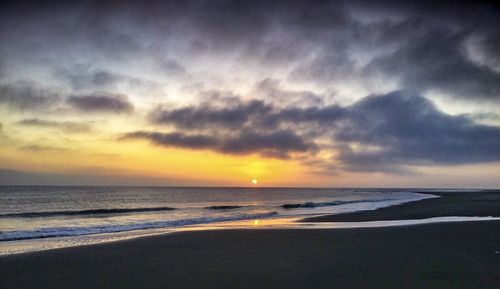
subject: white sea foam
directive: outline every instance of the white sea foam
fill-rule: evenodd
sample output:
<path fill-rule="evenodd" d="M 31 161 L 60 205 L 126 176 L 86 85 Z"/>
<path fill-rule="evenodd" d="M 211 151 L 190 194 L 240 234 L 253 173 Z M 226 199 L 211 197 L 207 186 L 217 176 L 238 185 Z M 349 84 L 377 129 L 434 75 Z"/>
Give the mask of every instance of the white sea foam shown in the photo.
<path fill-rule="evenodd" d="M 150 222 L 135 224 L 86 227 L 68 227 L 46 228 L 35 230 L 12 231 L 3 233 L 0 234 L 0 241 L 8 241 L 32 239 L 61 237 L 74 236 L 78 236 L 95 234 L 112 233 L 128 231 L 152 229 L 163 228 L 176 227 L 197 224 L 204 224 L 217 222 L 230 221 L 270 217 L 277 214 L 277 212 L 267 212 L 269 213 L 253 214 L 246 214 L 227 217 L 215 217 L 199 218 L 185 219 L 173 221 L 164 221 Z"/>

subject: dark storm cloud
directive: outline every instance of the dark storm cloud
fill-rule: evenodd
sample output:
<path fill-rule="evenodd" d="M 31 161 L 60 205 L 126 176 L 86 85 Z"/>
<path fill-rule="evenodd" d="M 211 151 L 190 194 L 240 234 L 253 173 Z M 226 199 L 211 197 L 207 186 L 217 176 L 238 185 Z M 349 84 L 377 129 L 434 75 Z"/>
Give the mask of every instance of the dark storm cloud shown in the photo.
<path fill-rule="evenodd" d="M 57 94 L 48 90 L 40 88 L 30 83 L 17 83 L 13 84 L 6 84 L 0 85 L 0 103 L 14 109 L 21 110 L 41 110 L 49 108 L 58 102 L 60 98 Z"/>
<path fill-rule="evenodd" d="M 304 140 L 293 132 L 288 130 L 280 130 L 268 133 L 259 133 L 248 131 L 242 131 L 235 134 L 227 135 L 205 135 L 179 132 L 167 133 L 141 131 L 128 133 L 121 137 L 121 139 L 146 139 L 157 145 L 168 147 L 177 147 L 191 149 L 206 149 L 228 154 L 243 155 L 255 153 L 270 157 L 281 158 L 288 158 L 290 153 L 298 153 L 315 152 L 316 146 L 314 143 Z"/>
<path fill-rule="evenodd" d="M 25 119 L 16 123 L 23 126 L 54 128 L 59 129 L 65 132 L 87 132 L 91 129 L 91 125 L 88 123 L 79 122 L 65 121 L 56 121 L 33 118 L 31 119 Z"/>
<path fill-rule="evenodd" d="M 349 106 L 342 107 L 337 105 L 310 107 L 278 107 L 258 101 L 232 103 L 226 107 L 218 107 L 194 106 L 172 110 L 155 111 L 154 122 L 172 125 L 179 131 L 173 134 L 151 133 L 140 132 L 127 137 L 147 138 L 158 144 L 191 148 L 211 149 L 224 153 L 260 152 L 265 155 L 273 155 L 264 151 L 276 153 L 283 151 L 311 152 L 321 149 L 333 149 L 338 152 L 338 159 L 344 169 L 360 171 L 404 171 L 404 166 L 433 164 L 448 165 L 500 161 L 500 128 L 475 123 L 471 118 L 465 115 L 453 116 L 438 110 L 431 101 L 417 94 L 401 91 L 396 91 L 388 94 L 368 96 Z M 202 128 L 212 134 L 198 135 L 193 139 L 189 134 Z M 330 148 L 313 144 L 326 139 L 331 139 Z M 231 133 L 238 130 L 243 132 L 228 137 Z"/>
<path fill-rule="evenodd" d="M 67 103 L 78 110 L 88 112 L 100 112 L 121 113 L 125 113 L 133 111 L 133 106 L 124 96 L 118 95 L 114 95 L 96 94 L 94 95 L 90 95 L 72 96 L 66 99 Z"/>

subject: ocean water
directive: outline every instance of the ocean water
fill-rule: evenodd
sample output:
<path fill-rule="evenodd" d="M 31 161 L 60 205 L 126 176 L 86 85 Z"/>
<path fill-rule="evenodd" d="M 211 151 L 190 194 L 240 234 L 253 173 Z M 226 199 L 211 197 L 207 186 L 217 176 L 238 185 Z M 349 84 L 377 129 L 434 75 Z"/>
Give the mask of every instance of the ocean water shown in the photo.
<path fill-rule="evenodd" d="M 218 224 L 229 221 L 278 219 L 303 217 L 312 215 L 331 214 L 361 210 L 372 209 L 429 197 L 409 190 L 351 189 L 283 188 L 194 188 L 160 187 L 97 187 L 1 186 L 0 191 L 0 254 L 5 254 L 101 242 L 157 233 L 195 225 Z"/>

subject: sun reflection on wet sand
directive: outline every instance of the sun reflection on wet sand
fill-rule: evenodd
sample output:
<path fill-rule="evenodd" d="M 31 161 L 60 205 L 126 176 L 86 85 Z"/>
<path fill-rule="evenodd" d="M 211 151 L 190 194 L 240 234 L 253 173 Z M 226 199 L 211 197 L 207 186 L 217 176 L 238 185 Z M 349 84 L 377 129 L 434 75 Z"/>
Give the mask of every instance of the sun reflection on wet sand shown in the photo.
<path fill-rule="evenodd" d="M 383 221 L 353 222 L 298 222 L 303 218 L 299 217 L 287 217 L 263 219 L 247 220 L 233 221 L 198 225 L 188 226 L 181 228 L 179 228 L 175 231 L 209 230 L 240 229 L 324 229 L 362 228 L 364 228 L 403 226 L 424 224 L 454 222 L 477 221 L 500 220 L 500 217 L 465 217 L 453 216 L 451 217 L 439 217 L 424 219 L 395 220 Z"/>
<path fill-rule="evenodd" d="M 20 242 L 4 242 L 0 247 L 0 255 L 42 250 L 66 247 L 96 244 L 116 241 L 161 234 L 191 231 L 220 230 L 243 229 L 332 229 L 359 228 L 368 228 L 383 227 L 402 226 L 423 224 L 452 222 L 477 221 L 500 220 L 500 217 L 440 217 L 424 219 L 412 220 L 375 221 L 367 222 L 297 222 L 304 217 L 275 217 L 277 218 L 243 220 L 188 226 L 176 228 L 168 228 L 145 230 L 132 231 L 110 234 L 100 234 L 85 236 L 56 238 L 43 240 L 27 240 Z"/>

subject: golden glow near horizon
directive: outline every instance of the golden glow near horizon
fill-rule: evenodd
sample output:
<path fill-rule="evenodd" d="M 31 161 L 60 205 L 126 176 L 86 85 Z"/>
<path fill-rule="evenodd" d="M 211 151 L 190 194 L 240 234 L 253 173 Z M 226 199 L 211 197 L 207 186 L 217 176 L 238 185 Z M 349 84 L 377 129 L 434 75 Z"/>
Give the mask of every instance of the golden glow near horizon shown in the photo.
<path fill-rule="evenodd" d="M 255 179 L 253 179 L 252 182 L 253 185 L 257 185 L 258 183 L 259 182 Z"/>

